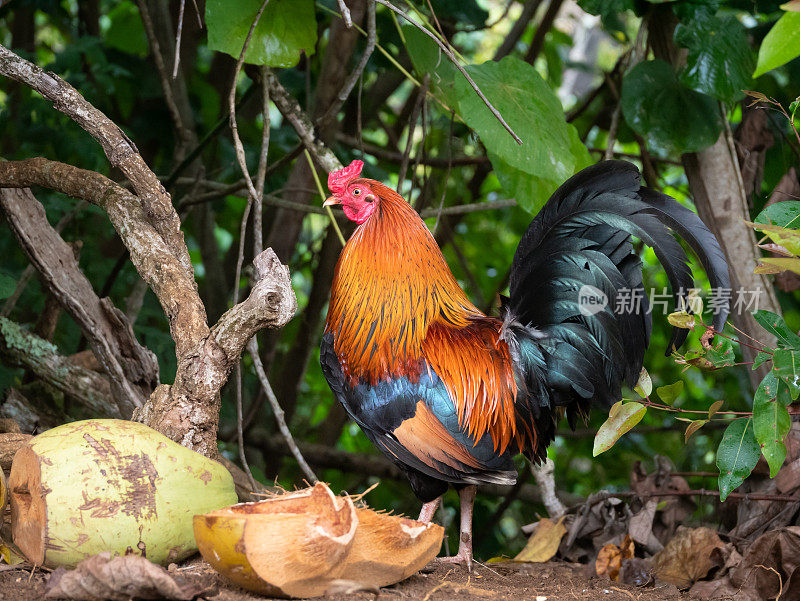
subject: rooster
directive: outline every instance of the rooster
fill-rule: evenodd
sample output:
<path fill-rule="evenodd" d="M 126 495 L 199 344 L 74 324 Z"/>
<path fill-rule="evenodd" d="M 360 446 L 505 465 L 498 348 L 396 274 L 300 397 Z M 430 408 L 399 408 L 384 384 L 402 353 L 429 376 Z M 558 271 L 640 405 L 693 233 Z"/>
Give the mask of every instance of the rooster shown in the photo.
<path fill-rule="evenodd" d="M 450 561 L 472 566 L 472 510 L 477 484 L 513 484 L 517 477 L 512 458 L 520 452 L 535 462 L 542 461 L 564 414 L 573 429 L 578 418 L 586 419 L 591 405 L 609 406 L 621 399 L 621 385 L 636 386 L 651 332 L 651 319 L 642 279 L 642 261 L 633 251 L 632 235 L 653 248 L 679 301 L 694 285 L 686 254 L 672 232 L 681 234 L 705 267 L 712 288 L 730 288 L 727 264 L 716 238 L 695 214 L 666 195 L 641 187 L 638 168 L 624 161 L 606 161 L 584 169 L 561 186 L 532 221 L 517 248 L 511 268 L 509 297 L 503 300 L 500 317 L 486 316 L 470 301 L 453 276 L 435 240 L 419 215 L 399 194 L 376 180 L 361 178 L 362 161 L 355 160 L 347 167 L 329 174 L 328 186 L 332 194 L 323 205 L 341 205 L 346 216 L 358 225 L 343 250 L 336 267 L 320 354 L 322 371 L 337 399 L 369 438 L 406 476 L 423 505 L 419 520 L 430 522 L 443 494 L 451 484 L 459 491 L 461 510 L 459 551 Z M 614 311 L 623 294 L 640 296 L 642 305 L 639 311 Z M 688 330 L 674 329 L 667 354 L 684 342 Z M 728 314 L 727 305 L 716 313 L 713 326 L 720 331 Z"/>

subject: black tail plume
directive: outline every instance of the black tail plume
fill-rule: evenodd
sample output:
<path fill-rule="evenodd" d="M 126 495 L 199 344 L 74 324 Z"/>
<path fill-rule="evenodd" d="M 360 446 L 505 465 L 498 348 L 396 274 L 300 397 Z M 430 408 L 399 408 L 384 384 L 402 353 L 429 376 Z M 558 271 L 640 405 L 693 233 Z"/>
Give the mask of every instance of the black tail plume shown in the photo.
<path fill-rule="evenodd" d="M 585 413 L 593 399 L 607 405 L 619 400 L 621 384 L 636 385 L 651 332 L 651 318 L 642 280 L 641 260 L 633 253 L 632 236 L 653 248 L 667 274 L 677 303 L 694 285 L 686 254 L 673 233 L 683 238 L 698 257 L 707 272 L 712 288 L 730 289 L 729 271 L 720 244 L 697 215 L 666 195 L 640 186 L 640 173 L 634 165 L 621 161 L 605 161 L 579 172 L 558 189 L 529 226 L 518 247 L 512 266 L 507 310 L 520 325 L 535 327 L 548 337 L 536 341 L 537 363 L 546 362 L 536 370 L 538 377 L 547 377 L 545 387 L 549 389 L 547 404 L 565 406 L 568 417 Z M 688 330 L 675 328 L 666 354 L 684 343 Z M 713 326 L 721 331 L 728 314 L 727 305 L 715 314 Z"/>

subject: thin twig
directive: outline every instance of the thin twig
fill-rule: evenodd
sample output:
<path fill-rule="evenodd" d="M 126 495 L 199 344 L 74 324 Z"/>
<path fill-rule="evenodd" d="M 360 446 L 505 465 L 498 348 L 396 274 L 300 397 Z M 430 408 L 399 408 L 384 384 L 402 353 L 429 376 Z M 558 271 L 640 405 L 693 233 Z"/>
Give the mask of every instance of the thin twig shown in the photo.
<path fill-rule="evenodd" d="M 343 19 L 347 28 L 349 29 L 353 27 L 353 23 L 352 19 L 351 14 L 344 0 L 338 0 L 338 5 L 340 9 Z"/>
<path fill-rule="evenodd" d="M 257 200 L 259 196 L 257 191 L 246 167 L 246 159 L 243 145 L 239 136 L 235 110 L 236 83 L 244 62 L 245 54 L 253 33 L 269 1 L 270 0 L 263 0 L 263 1 L 250 27 L 237 62 L 233 75 L 231 88 L 228 97 L 230 127 L 236 152 L 236 156 L 246 181 L 248 190 L 253 198 Z"/>
<path fill-rule="evenodd" d="M 395 6 L 387 0 L 375 0 L 404 18 L 410 23 L 436 42 L 436 43 L 465 78 L 476 93 L 495 117 L 518 144 L 522 145 L 524 143 L 508 124 L 499 112 L 486 97 L 471 77 L 458 61 L 451 50 L 432 32 L 413 19 L 404 11 Z"/>
<path fill-rule="evenodd" d="M 197 1 L 198 0 L 192 0 L 193 4 L 196 14 L 198 22 L 198 26 L 202 31 L 203 27 L 203 23 L 201 13 L 198 6 Z"/>
<path fill-rule="evenodd" d="M 242 266 L 244 258 L 244 247 L 247 222 L 251 208 L 255 204 L 259 217 L 258 221 L 260 227 L 261 198 L 263 194 L 263 189 L 269 138 L 269 98 L 265 75 L 262 72 L 262 92 L 263 106 L 262 111 L 265 115 L 265 121 L 262 133 L 262 146 L 258 170 L 258 182 L 260 193 L 254 185 L 248 169 L 243 145 L 239 136 L 235 108 L 236 86 L 239 74 L 243 65 L 246 52 L 253 33 L 269 1 L 264 0 L 253 21 L 246 37 L 234 71 L 228 99 L 230 126 L 236 152 L 237 159 L 248 189 L 248 201 L 242 218 L 233 294 L 233 305 L 238 304 L 238 299 Z M 255 481 L 245 456 L 242 422 L 241 373 L 240 362 L 237 362 L 235 376 L 237 419 L 237 438 L 240 460 L 252 486 L 256 487 Z M 257 231 L 253 233 L 257 251 L 254 256 L 260 254 L 261 234 Z"/>
<path fill-rule="evenodd" d="M 633 498 L 646 499 L 652 497 L 687 496 L 692 496 L 719 497 L 721 493 L 717 490 L 695 489 L 691 490 L 666 490 L 647 492 L 624 491 L 616 492 L 601 492 L 591 496 L 590 499 L 593 504 L 613 498 Z M 730 499 L 739 499 L 755 501 L 772 501 L 793 503 L 794 502 L 800 502 L 800 497 L 789 495 L 754 493 L 739 493 L 731 492 L 726 497 Z M 574 505 L 569 511 L 577 509 Z"/>
<path fill-rule="evenodd" d="M 243 430 L 243 422 L 242 417 L 243 413 L 242 404 L 242 383 L 241 362 L 237 362 L 235 369 L 235 396 L 237 415 L 237 438 L 239 458 L 245 473 L 247 476 L 251 486 L 254 490 L 258 488 L 254 477 L 248 463 L 245 452 Z"/>
<path fill-rule="evenodd" d="M 367 42 L 363 53 L 357 65 L 353 71 L 345 81 L 341 89 L 324 114 L 317 121 L 318 126 L 322 128 L 328 123 L 330 119 L 334 118 L 352 91 L 355 85 L 359 80 L 377 44 L 377 39 L 375 15 L 375 5 L 374 1 L 368 0 L 367 5 Z M 343 0 L 339 0 L 339 4 L 343 9 L 343 15 L 348 28 L 352 27 L 353 23 L 350 17 L 349 11 L 345 14 L 346 8 Z"/>
<path fill-rule="evenodd" d="M 181 0 L 179 10 L 179 15 L 177 28 L 173 70 L 172 75 L 173 80 L 177 78 L 178 70 L 180 59 L 180 51 L 184 16 L 185 0 Z"/>
<path fill-rule="evenodd" d="M 185 149 L 188 139 L 187 132 L 182 116 L 175 99 L 165 62 L 155 30 L 154 24 L 145 0 L 138 0 L 137 2 L 145 32 L 148 40 L 164 95 L 164 100 L 173 122 L 180 141 L 181 154 Z M 176 58 L 179 50 L 176 48 Z"/>
<path fill-rule="evenodd" d="M 409 121 L 407 140 L 405 149 L 403 155 L 398 177 L 397 192 L 401 193 L 403 183 L 405 179 L 410 157 L 411 150 L 413 145 L 417 121 L 426 95 L 430 80 L 429 74 L 426 74 L 420 87 Z"/>
<path fill-rule="evenodd" d="M 253 211 L 254 245 L 253 257 L 257 256 L 263 251 L 263 227 L 262 223 L 263 207 L 262 202 L 264 191 L 267 169 L 267 162 L 270 137 L 270 130 L 271 124 L 269 112 L 269 105 L 270 101 L 269 90 L 265 69 L 263 66 L 261 70 L 262 110 L 262 133 L 261 150 L 256 178 L 256 197 Z"/>
<path fill-rule="evenodd" d="M 196 147 L 191 150 L 166 178 L 163 179 L 165 188 L 170 190 L 180 175 L 200 154 L 209 143 L 214 140 L 219 133 L 228 125 L 230 120 L 228 115 L 224 115 L 206 135 L 198 142 Z M 257 86 L 250 86 L 241 97 L 236 106 L 237 112 L 250 100 Z"/>
<path fill-rule="evenodd" d="M 304 151 L 310 169 L 319 193 L 323 200 L 325 197 L 324 191 L 311 156 L 307 147 Z M 340 229 L 330 206 L 324 207 L 335 230 L 340 242 L 343 247 L 346 245 L 345 239 Z"/>
<path fill-rule="evenodd" d="M 372 155 L 379 159 L 397 163 L 401 163 L 404 155 L 399 152 L 393 151 L 369 142 L 364 141 L 352 136 L 339 132 L 336 136 L 337 140 L 354 148 L 357 148 L 368 154 Z M 451 158 L 435 157 L 422 158 L 419 164 L 440 168 L 446 168 L 449 166 L 466 166 L 489 163 L 489 159 L 484 156 L 475 157 L 463 156 L 456 156 Z"/>
<path fill-rule="evenodd" d="M 305 460 L 293 438 L 284 418 L 284 413 L 275 395 L 263 366 L 258 350 L 258 343 L 254 336 L 248 344 L 247 347 L 253 361 L 254 368 L 273 411 L 277 423 L 282 436 L 306 477 L 312 484 L 318 481 L 317 477 Z"/>
<path fill-rule="evenodd" d="M 271 70 L 267 69 L 266 73 L 269 84 L 270 97 L 286 121 L 292 126 L 302 143 L 309 151 L 317 163 L 328 173 L 343 167 L 336 155 L 323 143 L 319 140 L 312 121 L 301 107 L 293 95 L 289 93 L 279 81 L 277 77 Z"/>
<path fill-rule="evenodd" d="M 448 155 L 449 159 L 445 176 L 442 182 L 442 194 L 440 200 L 439 206 L 437 210 L 432 233 L 435 237 L 443 211 L 444 203 L 446 197 L 447 187 L 447 183 L 449 180 L 452 164 L 452 145 L 453 137 L 455 112 L 453 111 L 451 115 L 448 140 L 449 140 L 448 149 Z"/>

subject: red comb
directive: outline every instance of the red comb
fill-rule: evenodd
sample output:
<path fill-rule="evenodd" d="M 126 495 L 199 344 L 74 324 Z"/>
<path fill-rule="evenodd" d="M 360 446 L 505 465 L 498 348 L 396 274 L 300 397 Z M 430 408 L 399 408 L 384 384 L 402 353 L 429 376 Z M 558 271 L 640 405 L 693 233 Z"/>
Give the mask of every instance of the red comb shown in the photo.
<path fill-rule="evenodd" d="M 328 189 L 334 194 L 340 194 L 344 192 L 348 183 L 360 175 L 364 164 L 362 160 L 353 160 L 350 165 L 342 169 L 330 172 L 328 178 Z"/>

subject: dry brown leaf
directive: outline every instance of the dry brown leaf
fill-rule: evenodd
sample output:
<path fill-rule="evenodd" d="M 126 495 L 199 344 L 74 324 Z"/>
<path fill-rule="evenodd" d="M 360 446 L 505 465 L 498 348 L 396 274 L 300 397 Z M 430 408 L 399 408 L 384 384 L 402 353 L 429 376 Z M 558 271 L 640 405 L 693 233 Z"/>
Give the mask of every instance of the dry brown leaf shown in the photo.
<path fill-rule="evenodd" d="M 629 536 L 637 543 L 643 546 L 652 554 L 661 550 L 663 546 L 653 533 L 653 523 L 659 502 L 655 499 L 650 499 L 645 504 L 641 511 L 631 517 L 629 524 Z"/>
<path fill-rule="evenodd" d="M 20 553 L 17 547 L 12 544 L 3 543 L 2 539 L 0 539 L 0 563 L 4 563 L 10 566 L 16 566 L 26 561 L 25 557 Z"/>
<path fill-rule="evenodd" d="M 137 555 L 111 558 L 111 553 L 102 553 L 90 557 L 80 562 L 74 570 L 59 568 L 53 572 L 48 580 L 46 598 L 51 599 L 68 599 L 74 601 L 128 601 L 132 599 L 165 599 L 169 601 L 190 601 L 205 591 L 193 584 L 180 584 L 163 568 Z"/>
<path fill-rule="evenodd" d="M 563 524 L 565 518 L 562 516 L 556 523 L 546 518 L 540 520 L 533 534 L 529 539 L 525 547 L 514 559 L 514 561 L 539 563 L 548 561 L 555 555 L 558 550 L 561 540 L 566 532 L 566 528 Z"/>
<path fill-rule="evenodd" d="M 634 542 L 629 535 L 626 535 L 620 546 L 612 544 L 606 544 L 600 551 L 596 560 L 595 569 L 598 576 L 607 575 L 612 581 L 620 581 L 620 574 L 622 563 L 625 560 L 633 558 L 635 551 L 635 546 Z"/>
<path fill-rule="evenodd" d="M 711 568 L 715 565 L 712 560 L 712 551 L 716 548 L 725 547 L 715 531 L 705 527 L 693 529 L 681 526 L 677 530 L 676 534 L 667 544 L 664 549 L 653 558 L 653 565 L 656 577 L 660 580 L 673 584 L 683 589 L 691 587 L 696 581 L 706 576 Z"/>
<path fill-rule="evenodd" d="M 699 581 L 692 586 L 689 592 L 691 596 L 703 601 L 720 601 L 724 600 L 749 601 L 762 601 L 762 597 L 751 588 L 739 588 L 732 585 L 729 578 L 727 576 L 723 578 L 709 581 Z"/>
<path fill-rule="evenodd" d="M 732 570 L 730 576 L 731 583 L 738 587 L 750 587 L 761 592 L 765 597 L 774 598 L 783 587 L 782 599 L 800 599 L 800 527 L 792 526 L 768 532 L 762 535 L 747 548 L 738 567 Z"/>
<path fill-rule="evenodd" d="M 607 575 L 611 580 L 618 581 L 622 560 L 622 554 L 620 548 L 616 545 L 612 544 L 608 544 L 600 549 L 595 565 L 596 574 L 599 576 Z"/>

